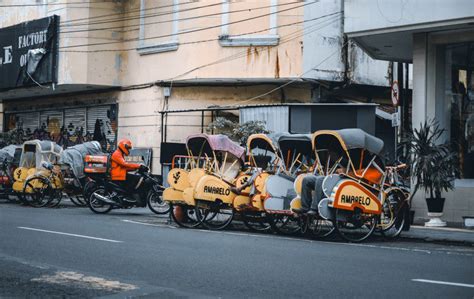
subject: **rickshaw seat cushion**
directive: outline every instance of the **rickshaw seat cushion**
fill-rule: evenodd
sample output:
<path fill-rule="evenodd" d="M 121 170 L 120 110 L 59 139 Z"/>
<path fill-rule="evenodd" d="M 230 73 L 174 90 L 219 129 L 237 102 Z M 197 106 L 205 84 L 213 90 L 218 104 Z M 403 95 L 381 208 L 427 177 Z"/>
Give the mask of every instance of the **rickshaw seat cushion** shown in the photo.
<path fill-rule="evenodd" d="M 365 169 L 361 169 L 357 170 L 356 171 L 357 176 L 361 177 L 364 174 L 363 178 L 365 180 L 371 183 L 376 184 L 380 184 L 382 179 L 383 174 L 377 169 L 373 167 L 369 167 L 365 173 L 364 175 Z"/>

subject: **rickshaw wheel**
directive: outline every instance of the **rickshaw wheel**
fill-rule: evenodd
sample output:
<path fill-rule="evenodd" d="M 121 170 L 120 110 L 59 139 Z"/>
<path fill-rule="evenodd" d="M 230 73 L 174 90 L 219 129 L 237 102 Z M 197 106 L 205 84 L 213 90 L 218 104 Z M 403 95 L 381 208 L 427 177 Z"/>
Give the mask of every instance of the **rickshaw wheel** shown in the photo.
<path fill-rule="evenodd" d="M 251 231 L 264 232 L 271 230 L 271 226 L 266 216 L 252 214 L 244 213 L 242 215 L 241 213 L 242 220 L 245 226 Z"/>
<path fill-rule="evenodd" d="M 330 237 L 335 233 L 335 227 L 332 221 L 323 219 L 319 217 L 314 217 L 310 216 L 309 218 L 304 221 L 305 222 L 302 226 L 302 232 L 308 234 L 311 238 L 316 239 L 322 239 Z"/>
<path fill-rule="evenodd" d="M 384 226 L 379 225 L 381 234 L 387 238 L 393 239 L 398 237 L 401 233 L 405 224 L 406 218 L 406 209 L 409 207 L 405 201 L 405 197 L 402 193 L 398 191 L 392 190 L 388 195 L 386 200 L 385 200 L 383 208 L 387 207 L 390 211 L 393 216 L 391 222 Z"/>
<path fill-rule="evenodd" d="M 171 217 L 176 224 L 181 227 L 186 228 L 193 228 L 199 226 L 201 223 L 197 217 L 196 218 L 195 208 L 190 206 L 180 205 L 170 205 L 170 213 Z"/>
<path fill-rule="evenodd" d="M 372 235 L 377 225 L 377 215 L 371 215 L 363 214 L 358 210 L 353 211 L 355 212 L 345 211 L 340 209 L 336 209 L 335 214 L 335 219 L 333 220 L 333 224 L 340 237 L 347 241 L 352 242 L 361 242 L 365 240 Z"/>
<path fill-rule="evenodd" d="M 298 233 L 301 233 L 301 219 L 293 217 L 294 216 L 276 214 L 272 214 L 268 217 L 271 228 L 276 232 L 276 233 L 284 235 L 290 235 Z"/>
<path fill-rule="evenodd" d="M 51 208 L 57 207 L 61 202 L 62 198 L 62 191 L 57 189 L 53 189 L 52 194 L 52 200 L 49 202 L 47 206 Z"/>
<path fill-rule="evenodd" d="M 33 207 L 43 207 L 49 204 L 53 199 L 54 195 L 54 191 L 50 183 L 46 178 L 40 177 L 32 177 L 25 182 L 23 190 L 23 194 L 22 198 L 25 203 Z"/>
<path fill-rule="evenodd" d="M 69 199 L 74 205 L 79 207 L 83 207 L 87 205 L 87 203 L 78 196 L 76 196 L 68 195 Z"/>
<path fill-rule="evenodd" d="M 147 204 L 150 210 L 154 213 L 160 215 L 166 214 L 170 212 L 170 207 L 169 203 L 163 200 L 162 196 L 162 192 L 156 192 L 155 190 L 151 189 L 147 195 Z"/>
<path fill-rule="evenodd" d="M 204 206 L 200 206 L 198 202 L 195 207 L 196 215 L 199 220 L 206 228 L 214 230 L 220 230 L 224 229 L 230 225 L 235 215 L 233 207 L 227 207 L 219 203 L 205 203 Z"/>

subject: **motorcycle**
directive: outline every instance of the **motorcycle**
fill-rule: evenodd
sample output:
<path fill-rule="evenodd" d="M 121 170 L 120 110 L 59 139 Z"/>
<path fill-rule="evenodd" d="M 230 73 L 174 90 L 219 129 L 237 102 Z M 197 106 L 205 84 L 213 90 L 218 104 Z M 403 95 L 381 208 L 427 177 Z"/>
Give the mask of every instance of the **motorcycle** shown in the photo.
<path fill-rule="evenodd" d="M 168 203 L 162 200 L 163 187 L 158 180 L 151 175 L 147 167 L 142 167 L 136 172 L 141 176 L 132 191 L 110 180 L 103 180 L 96 183 L 93 189 L 88 191 L 89 198 L 87 202 L 89 207 L 94 213 L 101 214 L 105 214 L 109 212 L 113 209 L 126 209 L 136 207 L 144 207 L 148 206 L 151 211 L 157 214 L 165 214 L 169 213 L 170 207 Z"/>

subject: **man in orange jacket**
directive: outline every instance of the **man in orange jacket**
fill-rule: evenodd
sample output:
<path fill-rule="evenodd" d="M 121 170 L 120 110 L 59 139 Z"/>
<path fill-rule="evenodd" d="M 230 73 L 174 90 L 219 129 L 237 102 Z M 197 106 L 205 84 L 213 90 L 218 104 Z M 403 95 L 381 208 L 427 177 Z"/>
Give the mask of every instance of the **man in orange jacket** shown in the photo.
<path fill-rule="evenodd" d="M 136 187 L 140 177 L 139 175 L 129 173 L 129 171 L 140 169 L 144 171 L 149 170 L 146 166 L 139 164 L 133 163 L 129 163 L 125 161 L 124 156 L 128 156 L 132 148 L 132 144 L 130 140 L 126 139 L 123 139 L 119 141 L 117 150 L 112 154 L 111 159 L 111 180 L 121 185 L 128 190 L 131 191 Z"/>

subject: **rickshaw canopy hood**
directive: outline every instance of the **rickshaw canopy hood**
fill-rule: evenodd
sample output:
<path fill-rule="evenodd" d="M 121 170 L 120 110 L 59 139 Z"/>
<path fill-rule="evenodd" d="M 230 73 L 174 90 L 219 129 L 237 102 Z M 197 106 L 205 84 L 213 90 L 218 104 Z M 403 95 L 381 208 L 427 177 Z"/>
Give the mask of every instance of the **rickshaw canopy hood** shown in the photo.
<path fill-rule="evenodd" d="M 339 140 L 341 146 L 344 150 L 359 149 L 364 149 L 374 154 L 379 155 L 383 152 L 384 142 L 380 139 L 374 136 L 369 134 L 362 130 L 357 128 L 350 128 L 352 129 L 330 130 L 326 130 L 316 131 L 312 136 L 312 144 L 314 149 L 324 149 L 326 145 L 318 144 L 317 138 L 322 136 L 327 135 L 333 136 Z"/>
<path fill-rule="evenodd" d="M 99 142 L 95 141 L 87 142 L 70 147 L 62 151 L 59 161 L 60 164 L 65 164 L 69 166 L 73 172 L 76 178 L 80 179 L 84 177 L 84 159 L 86 155 L 93 155 L 102 154 L 101 146 Z"/>
<path fill-rule="evenodd" d="M 35 167 L 39 169 L 43 168 L 41 163 L 46 162 L 56 163 L 59 159 L 62 149 L 59 145 L 52 141 L 29 140 L 25 142 L 22 146 L 22 152 L 20 160 L 20 167 L 24 167 L 29 168 Z"/>
<path fill-rule="evenodd" d="M 0 162 L 5 160 L 9 162 L 13 161 L 14 157 L 15 157 L 15 153 L 18 148 L 20 148 L 20 146 L 16 145 L 9 145 L 1 149 L 0 150 Z"/>
<path fill-rule="evenodd" d="M 187 148 L 194 154 L 202 152 L 209 154 L 208 152 L 211 151 L 227 152 L 230 153 L 236 157 L 244 160 L 245 149 L 232 140 L 227 136 L 221 134 L 217 135 L 199 134 L 195 134 L 187 137 L 186 144 Z"/>
<path fill-rule="evenodd" d="M 273 134 L 269 134 L 257 133 L 259 134 L 254 134 L 250 135 L 247 141 L 247 147 L 249 151 L 255 148 L 258 148 L 270 150 L 275 153 L 278 151 L 278 145 L 277 141 L 279 141 L 273 137 L 277 137 L 281 135 L 276 136 L 273 132 Z"/>

